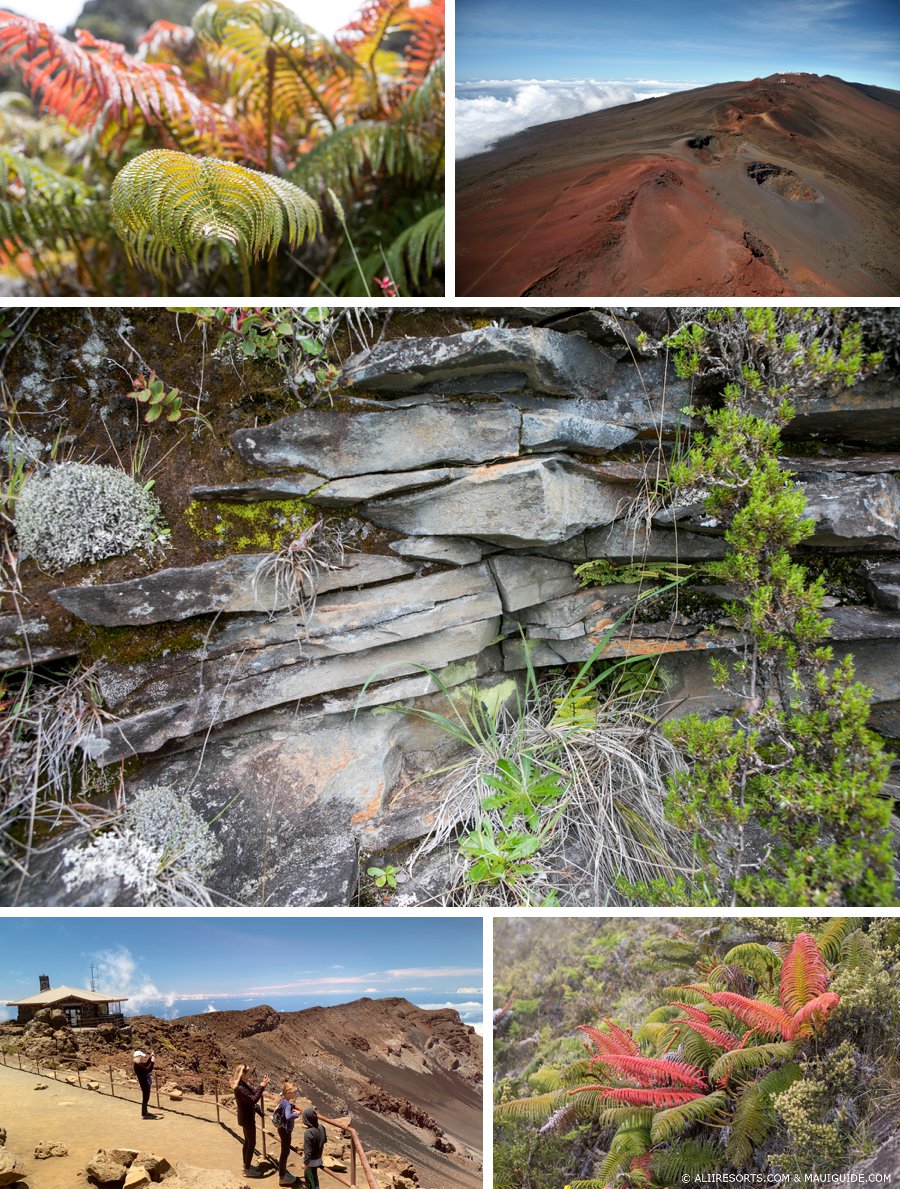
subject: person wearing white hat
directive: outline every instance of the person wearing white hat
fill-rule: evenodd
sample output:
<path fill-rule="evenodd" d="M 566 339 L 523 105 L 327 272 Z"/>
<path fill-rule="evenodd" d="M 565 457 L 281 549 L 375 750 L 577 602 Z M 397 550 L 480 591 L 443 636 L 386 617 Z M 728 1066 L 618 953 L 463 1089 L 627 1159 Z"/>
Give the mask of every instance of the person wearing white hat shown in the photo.
<path fill-rule="evenodd" d="M 133 1069 L 142 1091 L 142 1118 L 148 1119 L 157 1117 L 149 1113 L 148 1108 L 152 1082 L 152 1072 L 154 1065 L 154 1052 L 144 1053 L 141 1049 L 133 1052 Z"/>

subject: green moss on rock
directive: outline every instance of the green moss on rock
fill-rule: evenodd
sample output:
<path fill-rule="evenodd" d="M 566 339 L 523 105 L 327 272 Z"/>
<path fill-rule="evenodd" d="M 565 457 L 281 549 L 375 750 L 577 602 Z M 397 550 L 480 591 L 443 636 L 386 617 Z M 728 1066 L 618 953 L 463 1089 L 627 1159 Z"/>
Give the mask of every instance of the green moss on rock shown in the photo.
<path fill-rule="evenodd" d="M 278 552 L 314 522 L 316 514 L 302 498 L 268 500 L 251 503 L 191 501 L 184 512 L 183 521 L 197 538 L 216 543 L 216 547 L 227 553 L 262 552 Z"/>

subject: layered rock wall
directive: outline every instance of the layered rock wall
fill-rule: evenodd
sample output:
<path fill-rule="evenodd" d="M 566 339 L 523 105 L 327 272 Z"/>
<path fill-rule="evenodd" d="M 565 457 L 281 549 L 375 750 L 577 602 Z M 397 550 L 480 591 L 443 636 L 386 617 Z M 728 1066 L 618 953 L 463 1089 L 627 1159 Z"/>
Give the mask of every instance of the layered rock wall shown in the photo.
<path fill-rule="evenodd" d="M 641 355 L 637 323 L 594 311 L 554 312 L 554 326 L 490 327 L 448 336 L 390 340 L 354 358 L 344 371 L 349 393 L 333 408 L 310 408 L 267 425 L 237 429 L 231 446 L 247 472 L 239 482 L 194 489 L 193 498 L 247 503 L 286 494 L 302 497 L 316 516 L 350 525 L 347 550 L 337 567 L 318 572 L 315 603 L 298 613 L 258 554 L 242 554 L 110 584 L 59 587 L 52 597 L 86 624 L 128 627 L 215 616 L 199 646 L 137 664 L 104 662 L 98 677 L 113 720 L 84 743 L 101 766 L 131 758 L 133 785 L 164 782 L 186 790 L 208 820 L 229 806 L 216 823 L 228 856 L 218 889 L 241 902 L 344 904 L 355 892 L 359 856 L 404 845 L 428 831 L 436 807 L 435 783 L 416 779 L 445 761 L 453 743 L 426 719 L 398 712 L 397 704 L 446 711 L 453 697 L 511 698 L 528 657 L 537 668 L 582 662 L 606 639 L 606 655 L 659 657 L 668 714 L 728 705 L 709 680 L 707 657 L 736 643 L 715 589 L 688 587 L 677 602 L 639 601 L 646 588 L 634 580 L 583 587 L 573 567 L 592 558 L 611 563 L 708 560 L 725 552 L 721 529 L 697 507 L 660 508 L 650 495 L 667 457 L 689 433 L 688 391 L 659 355 Z M 798 477 L 817 527 L 804 554 L 827 581 L 835 651 L 855 654 L 860 675 L 873 688 L 875 726 L 896 735 L 900 700 L 900 381 L 887 370 L 840 397 L 805 402 L 788 430 L 785 463 Z"/>

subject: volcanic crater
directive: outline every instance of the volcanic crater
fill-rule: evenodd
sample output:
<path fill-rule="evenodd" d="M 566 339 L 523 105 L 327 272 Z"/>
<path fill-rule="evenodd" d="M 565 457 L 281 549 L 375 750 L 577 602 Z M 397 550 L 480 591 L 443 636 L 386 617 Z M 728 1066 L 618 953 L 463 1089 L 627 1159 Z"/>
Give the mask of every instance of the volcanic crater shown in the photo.
<path fill-rule="evenodd" d="M 825 76 L 793 74 L 695 89 L 538 126 L 502 141 L 494 149 L 457 163 L 457 290 L 460 295 L 535 296 L 611 295 L 892 296 L 900 291 L 896 195 L 900 188 L 900 94 Z"/>

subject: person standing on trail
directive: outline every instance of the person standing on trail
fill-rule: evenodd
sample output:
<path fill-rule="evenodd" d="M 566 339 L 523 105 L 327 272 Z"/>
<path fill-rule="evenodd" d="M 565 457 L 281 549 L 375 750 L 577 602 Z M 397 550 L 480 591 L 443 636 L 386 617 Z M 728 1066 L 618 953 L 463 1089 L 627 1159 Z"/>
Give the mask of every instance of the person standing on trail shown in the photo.
<path fill-rule="evenodd" d="M 306 1107 L 302 1113 L 302 1120 L 306 1127 L 304 1138 L 303 1152 L 306 1169 L 306 1183 L 309 1189 L 319 1189 L 318 1171 L 323 1165 L 323 1154 L 325 1143 L 327 1138 L 324 1126 L 319 1123 L 317 1112 L 314 1107 Z"/>
<path fill-rule="evenodd" d="M 268 1077 L 264 1077 L 258 1086 L 254 1086 L 255 1071 L 245 1064 L 240 1064 L 235 1070 L 232 1082 L 237 1114 L 237 1120 L 243 1131 L 243 1176 L 248 1177 L 261 1177 L 263 1174 L 259 1168 L 253 1165 L 256 1139 L 256 1114 L 262 1112 L 258 1105 L 268 1083 Z"/>
<path fill-rule="evenodd" d="M 149 1114 L 148 1107 L 152 1082 L 152 1073 L 154 1066 L 154 1055 L 152 1051 L 148 1054 L 139 1049 L 133 1052 L 133 1070 L 141 1089 L 142 1095 L 142 1107 L 141 1116 L 145 1119 L 157 1117 Z"/>
<path fill-rule="evenodd" d="M 275 1116 L 278 1121 L 278 1133 L 281 1145 L 278 1167 L 279 1181 L 279 1186 L 291 1186 L 297 1181 L 296 1177 L 287 1171 L 287 1164 L 291 1148 L 291 1138 L 295 1120 L 300 1117 L 300 1112 L 296 1110 L 293 1104 L 297 1094 L 297 1088 L 292 1082 L 285 1082 L 282 1087 L 281 1098 L 276 1109 Z"/>

